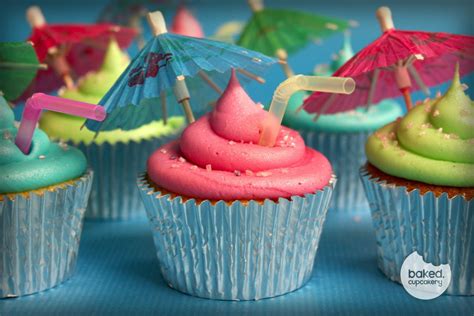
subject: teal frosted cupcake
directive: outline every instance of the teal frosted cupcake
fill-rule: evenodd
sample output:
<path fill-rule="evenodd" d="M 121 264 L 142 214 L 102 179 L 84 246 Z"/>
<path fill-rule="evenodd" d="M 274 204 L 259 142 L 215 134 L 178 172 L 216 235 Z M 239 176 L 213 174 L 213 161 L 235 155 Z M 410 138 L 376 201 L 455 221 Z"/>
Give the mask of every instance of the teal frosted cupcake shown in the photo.
<path fill-rule="evenodd" d="M 378 104 L 372 106 L 368 109 L 364 107 L 351 111 L 328 115 L 320 115 L 315 123 L 315 115 L 298 109 L 303 103 L 304 99 L 309 96 L 307 92 L 297 92 L 290 99 L 283 123 L 287 126 L 297 130 L 304 139 L 307 145 L 320 151 L 331 161 L 334 171 L 338 178 L 338 185 L 334 192 L 330 208 L 342 211 L 363 211 L 369 209 L 359 177 L 358 168 L 366 159 L 363 148 L 368 136 L 374 131 L 402 115 L 402 110 L 398 103 L 392 100 L 385 100 Z M 347 34 L 343 48 L 333 59 L 332 63 L 328 66 L 323 65 L 316 68 L 315 75 L 329 76 L 354 55 Z"/>
<path fill-rule="evenodd" d="M 400 270 L 406 257 L 415 251 L 427 262 L 436 266 L 449 264 L 451 271 L 451 281 L 446 293 L 456 295 L 474 295 L 474 102 L 463 92 L 458 73 L 444 96 L 423 103 L 414 107 L 402 118 L 381 128 L 367 139 L 366 150 L 368 163 L 361 168 L 361 175 L 370 205 L 377 243 L 378 264 L 383 273 L 392 280 L 399 282 L 402 278 Z"/>
<path fill-rule="evenodd" d="M 366 160 L 364 145 L 369 135 L 382 126 L 402 115 L 402 110 L 398 103 L 392 100 L 385 100 L 380 103 L 369 108 L 359 108 L 353 111 L 321 116 L 314 122 L 314 116 L 304 111 L 296 111 L 303 101 L 307 94 L 303 92 L 298 92 L 292 96 L 289 102 L 287 111 L 282 123 L 299 131 L 307 145 L 320 151 L 331 161 L 335 173 L 338 177 L 338 186 L 335 190 L 330 208 L 342 211 L 363 211 L 369 209 L 359 177 L 358 168 Z"/>
<path fill-rule="evenodd" d="M 13 113 L 4 99 L 0 96 L 0 275 L 0 298 L 21 296 L 38 292 L 54 287 L 71 277 L 76 263 L 82 229 L 83 218 L 86 208 L 92 181 L 92 172 L 88 170 L 86 158 L 79 150 L 64 144 L 51 143 L 45 133 L 38 129 L 34 132 L 31 150 L 27 156 L 23 154 L 14 142 L 17 131 L 14 122 Z"/>

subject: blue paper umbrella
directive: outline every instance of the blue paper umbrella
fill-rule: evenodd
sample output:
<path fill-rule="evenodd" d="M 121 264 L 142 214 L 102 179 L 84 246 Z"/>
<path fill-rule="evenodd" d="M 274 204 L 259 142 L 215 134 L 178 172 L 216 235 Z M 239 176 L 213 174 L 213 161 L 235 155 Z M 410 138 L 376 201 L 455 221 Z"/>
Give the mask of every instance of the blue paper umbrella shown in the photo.
<path fill-rule="evenodd" d="M 214 100 L 220 95 L 228 80 L 232 69 L 236 69 L 243 83 L 251 78 L 262 82 L 261 76 L 267 68 L 278 61 L 262 54 L 227 43 L 204 39 L 183 36 L 166 32 L 166 28 L 161 11 L 149 13 L 148 20 L 155 35 L 132 61 L 128 67 L 99 103 L 106 108 L 107 118 L 104 122 L 99 123 L 89 120 L 86 124 L 87 128 L 94 131 L 118 129 L 130 130 L 155 120 L 164 119 L 168 116 L 181 115 L 183 110 L 189 122 L 194 120 L 189 100 L 192 99 L 194 113 L 201 114 L 209 110 L 209 103 Z M 183 109 L 176 105 L 176 101 L 183 105 Z"/>

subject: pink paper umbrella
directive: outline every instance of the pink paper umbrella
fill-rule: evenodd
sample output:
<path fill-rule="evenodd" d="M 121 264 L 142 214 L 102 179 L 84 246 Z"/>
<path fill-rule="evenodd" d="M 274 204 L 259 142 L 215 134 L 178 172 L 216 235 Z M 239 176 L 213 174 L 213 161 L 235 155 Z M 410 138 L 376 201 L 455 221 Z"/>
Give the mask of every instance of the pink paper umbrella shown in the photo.
<path fill-rule="evenodd" d="M 377 10 L 377 14 L 383 33 L 381 37 L 359 52 L 334 73 L 333 76 L 342 77 L 350 77 L 355 80 L 357 88 L 353 95 L 330 94 L 316 92 L 306 99 L 302 106 L 308 113 L 317 113 L 316 119 L 321 114 L 328 114 L 351 110 L 362 105 L 370 106 L 377 103 L 386 98 L 396 97 L 403 95 L 408 109 L 412 107 L 410 91 L 421 90 L 429 95 L 428 87 L 440 84 L 451 79 L 456 65 L 459 61 L 461 76 L 468 74 L 474 70 L 474 37 L 454 34 L 395 30 L 390 11 L 387 7 L 382 7 Z"/>
<path fill-rule="evenodd" d="M 192 14 L 184 5 L 180 5 L 174 18 L 171 28 L 171 33 L 187 36 L 202 38 L 205 36 L 201 26 L 199 22 Z"/>
<path fill-rule="evenodd" d="M 48 110 L 72 115 L 94 120 L 101 121 L 105 120 L 106 114 L 104 108 L 100 106 L 58 97 L 51 96 L 40 93 L 36 93 L 30 98 L 26 102 L 21 122 L 16 136 L 15 143 L 24 154 L 28 154 L 31 146 L 32 137 L 40 117 L 42 110 Z"/>
<path fill-rule="evenodd" d="M 27 9 L 27 19 L 32 29 L 32 33 L 28 39 L 32 44 L 40 62 L 48 64 L 48 69 L 39 71 L 37 76 L 29 88 L 19 100 L 25 100 L 35 92 L 51 92 L 65 85 L 70 89 L 73 85 L 73 79 L 84 75 L 88 72 L 99 69 L 102 64 L 110 39 L 115 39 L 123 50 L 130 45 L 137 33 L 134 29 L 110 24 L 48 24 L 39 7 L 34 6 Z"/>

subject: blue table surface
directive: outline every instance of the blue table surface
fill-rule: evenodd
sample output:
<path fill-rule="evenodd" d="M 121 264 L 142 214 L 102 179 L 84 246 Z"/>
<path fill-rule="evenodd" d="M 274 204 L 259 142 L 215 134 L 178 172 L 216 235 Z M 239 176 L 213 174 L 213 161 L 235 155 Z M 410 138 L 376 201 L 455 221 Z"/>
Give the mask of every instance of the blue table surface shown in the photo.
<path fill-rule="evenodd" d="M 442 296 L 429 302 L 412 298 L 400 285 L 385 278 L 376 265 L 375 241 L 369 212 L 358 215 L 329 212 L 320 242 L 312 278 L 305 287 L 287 295 L 258 301 L 238 302 L 216 301 L 192 297 L 169 288 L 161 277 L 149 226 L 145 218 L 129 222 L 85 222 L 77 269 L 73 278 L 57 288 L 38 294 L 16 299 L 0 300 L 0 315 L 21 315 L 85 314 L 92 315 L 115 314 L 149 314 L 153 313 L 171 315 L 243 315 L 266 314 L 278 315 L 339 314 L 407 314 L 474 315 L 474 297 Z"/>
<path fill-rule="evenodd" d="M 416 314 L 457 314 L 474 315 L 474 297 L 461 297 L 443 296 L 431 301 L 420 301 L 408 295 L 401 286 L 386 279 L 377 268 L 374 235 L 368 213 L 357 216 L 330 212 L 323 232 L 312 278 L 303 289 L 281 297 L 253 302 L 234 302 L 214 301 L 187 296 L 168 288 L 161 277 L 149 227 L 145 218 L 130 222 L 86 222 L 75 276 L 69 281 L 55 289 L 38 294 L 17 299 L 0 300 L 0 315 L 85 314 L 93 315 L 114 314 L 189 314 L 198 315 L 221 314 L 231 315 L 266 314 L 280 315 L 297 314 Z M 474 33 L 472 18 L 473 2 L 464 0 L 442 1 L 358 1 L 356 5 L 350 0 L 318 1 L 276 1 L 266 0 L 268 6 L 291 7 L 336 17 L 359 20 L 360 26 L 353 30 L 353 45 L 356 52 L 381 34 L 373 12 L 379 5 L 389 5 L 392 9 L 397 28 L 470 34 Z M 244 1 L 208 1 L 190 1 L 189 5 L 203 25 L 206 34 L 212 34 L 220 24 L 230 20 L 244 21 L 251 15 Z M 79 1 L 37 0 L 49 22 L 93 22 L 107 0 L 85 0 Z M 30 31 L 24 17 L 25 10 L 32 0 L 3 0 L 0 15 L 0 41 L 18 41 L 26 39 Z M 289 60 L 296 72 L 309 73 L 317 63 L 329 62 L 331 54 L 339 49 L 342 41 L 339 35 L 324 41 L 323 45 L 311 45 L 294 55 Z M 280 69 L 276 67 L 268 73 L 266 85 L 253 84 L 247 88 L 249 93 L 256 101 L 267 102 L 275 88 L 284 78 Z M 425 98 L 421 93 L 413 93 L 414 100 Z M 173 11 L 165 10 L 165 15 L 170 21 Z M 474 76 L 463 79 L 472 86 Z M 137 52 L 133 48 L 129 51 L 132 56 Z M 445 89 L 445 84 L 432 90 Z M 472 88 L 467 92 L 472 96 Z"/>

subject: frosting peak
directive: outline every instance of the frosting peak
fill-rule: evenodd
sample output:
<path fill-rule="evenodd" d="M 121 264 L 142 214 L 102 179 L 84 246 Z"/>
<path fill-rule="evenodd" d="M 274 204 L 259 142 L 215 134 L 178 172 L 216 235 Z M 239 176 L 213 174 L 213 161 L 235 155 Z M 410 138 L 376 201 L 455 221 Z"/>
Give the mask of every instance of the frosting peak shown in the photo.
<path fill-rule="evenodd" d="M 152 181 L 158 186 L 171 192 L 193 198 L 214 200 L 259 199 L 269 199 L 288 198 L 295 195 L 303 195 L 321 189 L 329 183 L 332 172 L 329 162 L 321 153 L 306 147 L 302 138 L 296 131 L 282 126 L 275 147 L 268 147 L 257 145 L 261 126 L 267 112 L 253 102 L 240 86 L 234 72 L 232 74 L 229 84 L 212 113 L 199 119 L 185 129 L 180 140 L 164 146 L 155 152 L 148 161 L 148 173 Z"/>
<path fill-rule="evenodd" d="M 405 117 L 382 128 L 369 138 L 366 148 L 368 160 L 379 169 L 391 175 L 435 185 L 461 187 L 474 187 L 474 104 L 464 92 L 460 81 L 457 69 L 452 84 L 445 95 L 433 100 L 428 100 L 410 110 Z"/>
<path fill-rule="evenodd" d="M 218 135 L 229 140 L 240 142 L 249 142 L 258 143 L 261 129 L 261 124 L 267 112 L 263 110 L 261 106 L 252 100 L 241 86 L 238 80 L 234 70 L 232 70 L 231 77 L 225 91 L 218 100 L 215 108 L 210 117 L 210 123 L 214 132 Z"/>

